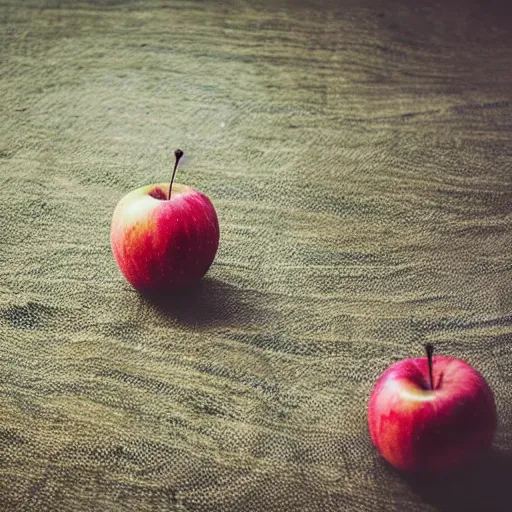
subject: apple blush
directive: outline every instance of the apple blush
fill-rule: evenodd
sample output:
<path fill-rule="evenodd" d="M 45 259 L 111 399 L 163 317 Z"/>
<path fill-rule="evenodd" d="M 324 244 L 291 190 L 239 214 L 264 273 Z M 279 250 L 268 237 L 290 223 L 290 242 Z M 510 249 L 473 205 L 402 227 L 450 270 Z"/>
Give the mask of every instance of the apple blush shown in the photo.
<path fill-rule="evenodd" d="M 175 163 L 170 184 L 163 183 L 144 186 L 129 193 L 120 200 L 114 211 L 111 230 L 111 246 L 114 257 L 123 275 L 134 288 L 143 292 L 168 293 L 182 290 L 195 284 L 204 276 L 215 258 L 219 242 L 219 225 L 217 215 L 213 205 L 208 197 L 200 192 L 186 185 L 174 183 L 174 179 L 180 158 L 184 155 L 180 149 L 175 151 Z"/>
<path fill-rule="evenodd" d="M 466 362 L 455 358 L 440 356 L 433 357 L 433 345 L 426 344 L 427 357 L 402 360 L 389 367 L 378 380 L 370 398 L 368 414 L 368 424 L 372 441 L 381 456 L 398 470 L 420 472 L 448 471 L 464 465 L 480 453 L 491 447 L 497 425 L 497 417 L 493 393 L 482 376 Z"/>

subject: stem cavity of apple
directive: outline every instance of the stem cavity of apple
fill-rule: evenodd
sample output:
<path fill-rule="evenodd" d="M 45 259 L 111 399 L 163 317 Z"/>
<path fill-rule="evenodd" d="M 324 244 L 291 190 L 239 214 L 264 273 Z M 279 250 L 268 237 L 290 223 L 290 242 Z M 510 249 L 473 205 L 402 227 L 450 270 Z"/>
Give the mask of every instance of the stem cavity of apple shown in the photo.
<path fill-rule="evenodd" d="M 183 155 L 184 154 L 182 150 L 178 149 L 174 152 L 175 158 L 175 163 L 170 183 L 168 196 L 168 200 L 172 199 L 171 198 L 172 187 L 179 162 Z"/>
<path fill-rule="evenodd" d="M 425 344 L 425 349 L 428 361 L 429 374 L 430 384 L 430 390 L 434 391 L 433 369 L 433 359 L 434 345 L 430 343 L 426 343 L 428 344 Z"/>

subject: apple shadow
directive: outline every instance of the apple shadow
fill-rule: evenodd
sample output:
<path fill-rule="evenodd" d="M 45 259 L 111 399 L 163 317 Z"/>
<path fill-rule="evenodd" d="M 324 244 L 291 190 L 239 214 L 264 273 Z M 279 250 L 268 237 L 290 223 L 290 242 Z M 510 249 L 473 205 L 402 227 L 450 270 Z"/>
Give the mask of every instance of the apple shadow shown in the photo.
<path fill-rule="evenodd" d="M 256 307 L 260 293 L 252 290 L 243 290 L 227 283 L 213 278 L 205 278 L 194 287 L 184 292 L 173 294 L 142 294 L 142 300 L 160 315 L 186 326 L 197 328 L 206 328 L 214 326 L 239 326 L 262 323 L 270 321 L 273 315 L 271 310 Z"/>
<path fill-rule="evenodd" d="M 480 512 L 510 512 L 512 500 L 512 454 L 493 450 L 475 460 L 470 464 L 453 473 L 447 474 L 423 476 L 417 475 L 405 477 L 412 490 L 426 502 L 443 512 L 463 511 Z"/>

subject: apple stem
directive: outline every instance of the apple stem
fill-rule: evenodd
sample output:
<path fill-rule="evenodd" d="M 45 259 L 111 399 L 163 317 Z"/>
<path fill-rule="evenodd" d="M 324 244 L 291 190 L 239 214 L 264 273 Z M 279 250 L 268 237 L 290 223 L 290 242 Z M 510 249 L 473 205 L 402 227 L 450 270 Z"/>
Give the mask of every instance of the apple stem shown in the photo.
<path fill-rule="evenodd" d="M 176 172 L 179 162 L 183 155 L 184 154 L 182 150 L 178 149 L 174 152 L 175 158 L 175 163 L 170 183 L 168 197 L 169 201 L 171 198 L 172 186 L 173 184 Z"/>
<path fill-rule="evenodd" d="M 430 343 L 426 343 L 428 344 L 425 344 L 425 349 L 428 361 L 429 372 L 430 384 L 430 389 L 434 391 L 433 369 L 433 359 L 434 345 Z"/>

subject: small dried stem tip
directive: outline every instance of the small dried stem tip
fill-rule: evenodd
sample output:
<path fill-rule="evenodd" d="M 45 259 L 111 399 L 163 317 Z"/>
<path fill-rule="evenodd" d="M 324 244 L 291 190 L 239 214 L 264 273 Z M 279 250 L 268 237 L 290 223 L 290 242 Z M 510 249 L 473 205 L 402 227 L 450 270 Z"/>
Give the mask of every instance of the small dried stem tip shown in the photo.
<path fill-rule="evenodd" d="M 430 389 L 434 391 L 433 372 L 433 359 L 434 345 L 430 343 L 426 343 L 428 344 L 425 344 L 425 349 L 428 361 L 429 374 L 430 384 Z"/>
<path fill-rule="evenodd" d="M 170 183 L 168 197 L 169 201 L 171 198 L 172 186 L 173 184 L 176 172 L 179 162 L 183 155 L 184 154 L 182 150 L 178 149 L 174 152 L 175 158 L 175 163 Z"/>

